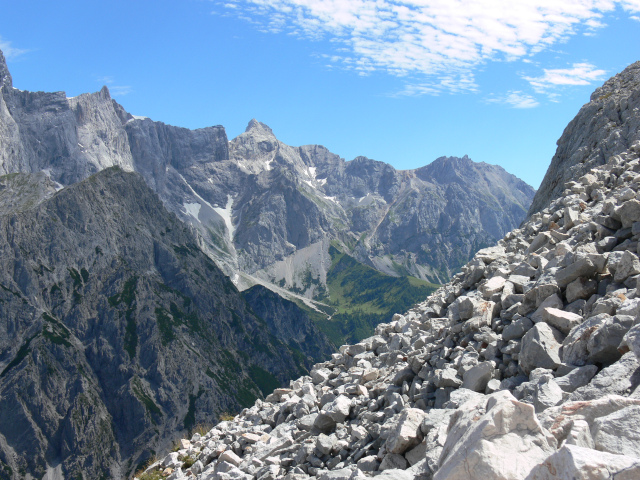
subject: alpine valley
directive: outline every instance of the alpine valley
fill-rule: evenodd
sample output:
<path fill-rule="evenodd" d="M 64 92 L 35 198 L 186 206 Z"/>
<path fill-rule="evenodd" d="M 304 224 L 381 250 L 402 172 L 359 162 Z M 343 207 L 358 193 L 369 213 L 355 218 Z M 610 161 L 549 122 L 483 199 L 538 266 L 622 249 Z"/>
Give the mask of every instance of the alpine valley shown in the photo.
<path fill-rule="evenodd" d="M 190 130 L 131 115 L 111 97 L 108 89 L 71 98 L 62 93 L 29 92 L 15 89 L 3 55 L 0 51 L 0 468 L 0 478 L 126 478 L 156 454 L 165 454 L 179 435 L 213 426 L 223 414 L 236 413 L 295 378 L 308 374 L 314 363 L 328 359 L 338 344 L 354 343 L 372 334 L 376 326 L 424 299 L 452 277 L 481 249 L 493 245 L 524 220 L 536 191 L 501 168 L 464 158 L 442 157 L 417 170 L 402 171 L 362 156 L 348 162 L 319 145 L 292 147 L 280 142 L 268 126 L 252 119 L 244 133 L 229 141 L 222 126 Z"/>

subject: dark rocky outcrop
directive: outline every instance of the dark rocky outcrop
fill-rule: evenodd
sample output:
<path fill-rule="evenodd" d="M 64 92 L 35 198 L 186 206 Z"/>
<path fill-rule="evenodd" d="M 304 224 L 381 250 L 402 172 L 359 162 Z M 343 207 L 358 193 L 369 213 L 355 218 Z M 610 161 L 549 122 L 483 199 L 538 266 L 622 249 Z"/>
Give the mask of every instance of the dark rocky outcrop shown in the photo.
<path fill-rule="evenodd" d="M 40 478 L 47 472 L 69 478 L 124 478 L 155 451 L 166 450 L 178 431 L 190 430 L 197 424 L 215 424 L 221 412 L 233 412 L 261 397 L 266 384 L 272 388 L 305 371 L 305 366 L 329 352 L 329 343 L 305 316 L 282 317 L 276 329 L 256 315 L 232 283 L 198 247 L 196 238 L 176 216 L 168 212 L 139 175 L 113 167 L 55 193 L 55 184 L 44 174 L 14 174 L 0 178 L 0 349 L 0 471 Z M 296 331 L 317 342 L 311 360 L 300 349 L 289 346 L 289 331 Z M 263 296 L 262 309 L 282 308 L 280 299 Z"/>

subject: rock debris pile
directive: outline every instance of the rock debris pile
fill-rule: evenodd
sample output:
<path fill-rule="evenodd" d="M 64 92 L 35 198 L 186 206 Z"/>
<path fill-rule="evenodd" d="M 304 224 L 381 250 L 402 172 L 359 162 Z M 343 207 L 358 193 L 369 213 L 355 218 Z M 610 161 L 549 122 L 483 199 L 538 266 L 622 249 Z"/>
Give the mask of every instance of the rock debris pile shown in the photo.
<path fill-rule="evenodd" d="M 182 441 L 181 449 L 154 463 L 142 476 L 162 472 L 167 478 L 232 479 L 344 480 L 357 478 L 446 480 L 489 479 L 600 479 L 639 480 L 640 476 L 640 260 L 640 141 L 564 187 L 564 193 L 493 247 L 481 250 L 451 282 L 413 309 L 376 328 L 375 335 L 355 345 L 342 346 L 329 361 L 316 365 L 308 376 L 292 381 L 289 388 L 280 388 L 230 421 L 221 422 L 205 435 Z"/>

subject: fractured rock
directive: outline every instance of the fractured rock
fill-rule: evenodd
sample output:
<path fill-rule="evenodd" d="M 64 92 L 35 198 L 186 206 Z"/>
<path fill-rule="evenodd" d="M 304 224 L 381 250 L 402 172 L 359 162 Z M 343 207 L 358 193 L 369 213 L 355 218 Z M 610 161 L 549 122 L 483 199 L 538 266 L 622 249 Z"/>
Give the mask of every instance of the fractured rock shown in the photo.
<path fill-rule="evenodd" d="M 554 308 L 549 307 L 544 309 L 542 315 L 542 321 L 556 328 L 563 333 L 567 334 L 576 326 L 582 323 L 583 320 L 582 316 Z"/>
<path fill-rule="evenodd" d="M 527 373 L 536 368 L 542 368 L 555 369 L 560 365 L 561 361 L 559 353 L 562 340 L 562 335 L 559 331 L 545 323 L 538 323 L 530 330 L 525 334 L 522 340 L 522 346 L 519 358 L 519 362 L 524 371 Z"/>
<path fill-rule="evenodd" d="M 434 476 L 434 480 L 484 480 L 493 476 L 492 472 L 499 472 L 501 478 L 515 479 L 524 477 L 537 465 L 555 451 L 555 440 L 549 433 L 544 431 L 537 420 L 532 406 L 517 401 L 511 396 L 501 396 L 497 393 L 488 396 L 489 400 L 486 404 L 486 413 L 482 414 L 482 406 L 477 404 L 477 413 L 472 413 L 475 409 L 470 405 L 469 416 L 456 412 L 451 420 L 450 431 L 439 461 L 439 468 Z"/>
<path fill-rule="evenodd" d="M 477 392 L 484 392 L 485 389 L 494 372 L 494 368 L 490 361 L 480 363 L 464 373 L 462 387 Z"/>
<path fill-rule="evenodd" d="M 401 454 L 417 445 L 421 440 L 422 435 L 420 429 L 423 420 L 425 416 L 425 412 L 421 410 L 413 408 L 405 408 L 402 412 L 394 430 L 386 442 L 386 447 L 387 451 L 393 454 Z M 402 468 L 400 467 L 391 467 L 394 468 Z"/>

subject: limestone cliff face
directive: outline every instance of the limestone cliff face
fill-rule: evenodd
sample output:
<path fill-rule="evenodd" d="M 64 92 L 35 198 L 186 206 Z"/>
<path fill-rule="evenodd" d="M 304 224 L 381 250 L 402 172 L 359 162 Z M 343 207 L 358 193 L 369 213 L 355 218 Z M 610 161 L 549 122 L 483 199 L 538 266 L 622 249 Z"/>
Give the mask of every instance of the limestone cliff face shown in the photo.
<path fill-rule="evenodd" d="M 528 212 L 528 216 L 540 211 L 561 195 L 565 183 L 572 179 L 577 179 L 594 167 L 605 164 L 611 156 L 617 155 L 631 148 L 640 148 L 640 68 L 640 62 L 636 62 L 617 75 L 607 80 L 603 86 L 595 90 L 588 103 L 583 106 L 576 117 L 569 123 L 557 143 L 558 147 L 548 170 Z"/>
<path fill-rule="evenodd" d="M 429 166 L 413 171 L 397 171 L 389 165 L 362 157 L 347 162 L 320 145 L 292 147 L 280 142 L 269 127 L 252 119 L 245 132 L 229 142 L 223 127 L 217 126 L 193 131 L 130 115 L 111 98 L 107 89 L 69 99 L 62 93 L 26 92 L 13 88 L 6 64 L 0 60 L 2 83 L 0 104 L 0 173 L 46 171 L 54 181 L 68 186 L 102 169 L 117 165 L 127 171 L 137 171 L 158 194 L 166 206 L 200 234 L 200 244 L 242 290 L 256 283 L 280 285 L 311 298 L 324 287 L 330 241 L 359 260 L 389 275 L 411 275 L 438 282 L 447 280 L 478 248 L 494 242 L 522 221 L 535 191 L 496 166 L 472 163 L 469 159 L 439 159 Z"/>
<path fill-rule="evenodd" d="M 196 245 L 196 238 L 176 216 L 168 212 L 139 175 L 113 167 L 56 193 L 56 185 L 44 174 L 13 174 L 0 179 L 0 324 L 0 470 L 41 477 L 47 472 L 56 472 L 67 478 L 123 478 L 155 451 L 166 450 L 179 431 L 192 429 L 196 424 L 214 424 L 223 411 L 237 411 L 262 396 L 266 385 L 275 386 L 305 371 L 305 367 L 329 354 L 330 344 L 307 317 L 282 317 L 277 327 L 258 317 L 232 283 Z M 289 336 L 280 335 L 292 330 L 304 334 L 292 348 Z M 262 306 L 268 312 L 272 299 L 265 298 Z M 306 335 L 314 339 L 314 345 L 304 343 Z"/>
<path fill-rule="evenodd" d="M 230 163 L 237 165 L 245 173 L 246 181 L 229 190 L 229 198 L 233 198 L 234 238 L 240 270 L 297 289 L 304 288 L 301 272 L 311 271 L 314 278 L 321 284 L 326 270 L 326 255 L 321 255 L 330 241 L 338 242 L 342 250 L 383 272 L 394 275 L 408 274 L 435 281 L 444 281 L 478 249 L 494 242 L 521 221 L 534 193 L 533 189 L 499 167 L 472 162 L 469 158 L 441 158 L 424 168 L 399 172 L 389 165 L 363 157 L 347 162 L 320 146 L 290 147 L 277 140 L 267 125 L 252 120 L 246 132 L 230 142 Z"/>

